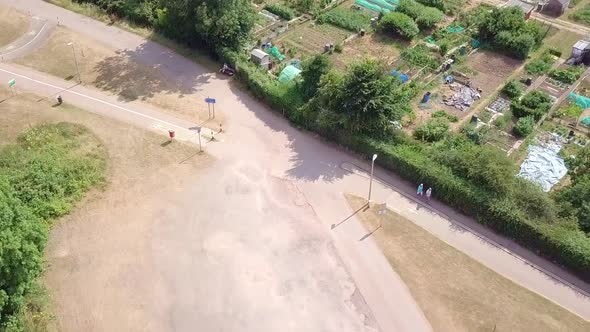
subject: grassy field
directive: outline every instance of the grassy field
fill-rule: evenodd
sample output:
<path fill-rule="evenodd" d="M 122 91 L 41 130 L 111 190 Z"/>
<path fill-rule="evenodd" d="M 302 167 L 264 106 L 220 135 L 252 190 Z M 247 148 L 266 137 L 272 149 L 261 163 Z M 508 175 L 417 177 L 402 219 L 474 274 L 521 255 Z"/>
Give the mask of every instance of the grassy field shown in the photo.
<path fill-rule="evenodd" d="M 134 184 L 148 182 L 159 176 L 163 186 L 174 181 L 169 178 L 178 173 L 178 167 L 200 168 L 210 159 L 205 155 L 197 155 L 195 147 L 177 143 L 162 146 L 162 143 L 168 141 L 167 137 L 84 111 L 67 104 L 53 108 L 53 99 L 43 99 L 36 95 L 22 93 L 13 98 L 5 89 L 0 89 L 0 148 L 15 143 L 22 132 L 30 128 L 45 124 L 53 124 L 65 122 L 87 127 L 95 135 L 82 146 L 80 151 L 90 151 L 92 147 L 99 146 L 108 152 L 109 164 L 106 187 L 102 190 L 91 191 L 83 201 L 73 210 L 88 210 L 87 203 L 99 200 L 115 200 L 120 198 L 113 196 L 113 188 L 133 188 Z M 52 311 L 53 301 L 56 290 L 43 288 L 44 281 L 40 280 L 34 287 L 32 292 L 25 299 L 25 309 L 21 314 L 20 319 L 25 325 L 25 331 L 57 331 Z M 56 273 L 69 273 L 72 271 L 64 270 Z M 46 258 L 52 263 L 50 256 Z"/>
<path fill-rule="evenodd" d="M 518 285 L 498 274 L 466 255 L 438 239 L 425 230 L 394 212 L 389 210 L 383 216 L 377 215 L 377 209 L 374 205 L 371 209 L 361 212 L 357 216 L 369 232 L 382 225 L 372 236 L 394 269 L 406 284 L 433 327 L 437 331 L 589 331 L 590 323 L 575 315 L 541 296 Z M 352 195 L 346 195 L 352 210 L 356 210 L 366 204 L 366 200 Z"/>
<path fill-rule="evenodd" d="M 157 68 L 147 67 L 134 59 L 142 52 L 141 48 L 134 50 L 114 50 L 97 41 L 63 27 L 58 27 L 43 46 L 30 54 L 15 60 L 15 63 L 74 82 L 78 80 L 77 71 L 73 52 L 75 51 L 81 78 L 83 83 L 92 85 L 98 88 L 118 96 L 120 100 L 129 102 L 138 100 L 149 103 L 162 109 L 161 110 L 190 121 L 199 122 L 206 120 L 206 106 L 194 89 L 186 87 L 166 78 Z M 66 44 L 70 42 L 74 42 L 74 49 Z M 222 115 L 216 120 L 223 121 Z"/>
<path fill-rule="evenodd" d="M 579 34 L 566 30 L 560 30 L 556 28 L 552 28 L 549 32 L 543 44 L 545 46 L 540 49 L 545 49 L 550 47 L 554 47 L 562 52 L 561 58 L 566 59 L 571 55 L 572 46 L 579 40 L 583 39 L 585 37 L 581 34 Z"/>
<path fill-rule="evenodd" d="M 4 46 L 17 39 L 21 36 L 28 31 L 30 24 L 30 18 L 23 14 L 10 7 L 0 6 L 0 47 Z"/>

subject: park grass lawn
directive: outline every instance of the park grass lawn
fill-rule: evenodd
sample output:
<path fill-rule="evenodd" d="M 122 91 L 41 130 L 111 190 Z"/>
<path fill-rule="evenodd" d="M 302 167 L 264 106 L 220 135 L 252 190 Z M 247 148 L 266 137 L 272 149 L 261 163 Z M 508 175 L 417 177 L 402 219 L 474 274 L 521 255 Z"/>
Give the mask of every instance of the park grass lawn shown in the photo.
<path fill-rule="evenodd" d="M 28 16 L 21 13 L 11 7 L 0 6 L 0 47 L 4 46 L 12 42 L 17 39 L 28 31 L 30 24 L 30 19 Z"/>
<path fill-rule="evenodd" d="M 383 216 L 378 215 L 378 208 L 374 206 L 368 210 L 359 212 L 357 216 L 369 232 L 375 230 L 380 224 L 379 218 L 383 218 L 380 228 L 373 233 L 373 237 L 394 269 L 408 286 L 413 296 L 436 331 L 590 331 L 590 323 L 539 295 L 516 284 L 442 241 L 420 227 L 391 210 L 387 210 Z M 351 195 L 345 195 L 353 211 L 357 210 L 367 203 L 365 199 Z"/>

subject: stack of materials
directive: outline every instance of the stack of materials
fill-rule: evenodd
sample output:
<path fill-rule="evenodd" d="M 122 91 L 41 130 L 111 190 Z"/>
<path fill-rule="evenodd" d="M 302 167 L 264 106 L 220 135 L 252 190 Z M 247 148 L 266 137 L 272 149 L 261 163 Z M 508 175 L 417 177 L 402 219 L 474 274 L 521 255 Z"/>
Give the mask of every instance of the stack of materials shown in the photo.
<path fill-rule="evenodd" d="M 470 107 L 475 101 L 481 98 L 480 94 L 477 90 L 465 85 L 454 83 L 450 85 L 451 90 L 455 92 L 450 96 L 445 96 L 443 99 L 443 103 L 447 105 L 452 106 L 462 111 L 464 111 Z"/>

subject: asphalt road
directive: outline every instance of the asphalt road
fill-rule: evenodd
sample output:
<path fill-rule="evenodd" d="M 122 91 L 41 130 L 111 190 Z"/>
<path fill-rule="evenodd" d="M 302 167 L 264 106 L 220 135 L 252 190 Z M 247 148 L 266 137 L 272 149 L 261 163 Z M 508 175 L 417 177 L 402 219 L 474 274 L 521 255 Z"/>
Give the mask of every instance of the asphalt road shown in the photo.
<path fill-rule="evenodd" d="M 118 29 L 39 1 L 27 0 L 0 0 L 0 2 L 51 20 L 59 19 L 61 23 L 115 48 L 122 48 L 135 51 L 135 59 L 151 66 L 158 66 L 168 78 L 193 89 L 201 95 L 218 98 L 218 110 L 226 114 L 225 134 L 218 136 L 224 141 L 207 146 L 207 151 L 219 160 L 207 176 L 194 181 L 194 197 L 206 197 L 204 219 L 218 217 L 220 203 L 231 202 L 242 211 L 249 211 L 248 219 L 254 221 L 296 219 L 310 219 L 322 226 L 314 229 L 319 237 L 328 237 L 347 272 L 332 274 L 334 280 L 352 281 L 369 309 L 368 313 L 357 307 L 359 311 L 374 317 L 376 327 L 383 331 L 409 331 L 430 330 L 430 326 L 400 279 L 390 267 L 370 237 L 360 242 L 366 232 L 353 216 L 332 231 L 331 226 L 351 215 L 342 194 L 348 192 L 365 195 L 368 183 L 363 171 L 353 172 L 341 166 L 346 162 L 366 167 L 363 162 L 350 155 L 290 126 L 286 121 L 223 78 L 159 45 Z M 391 207 L 414 220 L 433 233 L 516 282 L 539 293 L 588 319 L 590 315 L 590 302 L 571 287 L 562 283 L 558 279 L 566 280 L 582 288 L 588 285 L 515 244 L 492 233 L 471 220 L 436 202 L 430 207 L 440 214 L 436 215 L 424 209 L 417 211 L 416 203 L 400 194 L 413 193 L 414 187 L 379 168 L 375 171 L 382 180 L 374 186 L 374 200 L 387 201 Z M 67 101 L 86 109 L 151 129 L 166 130 L 171 126 L 178 126 L 186 139 L 195 139 L 187 129 L 195 125 L 169 117 L 142 103 L 122 103 L 91 88 L 77 86 L 61 93 Z M 0 68 L 0 80 L 6 81 L 16 75 L 18 88 L 50 97 L 72 84 L 24 68 L 2 64 Z M 252 178 L 265 181 L 248 180 L 248 199 L 234 199 L 227 191 L 210 191 L 219 185 L 219 178 L 237 182 Z M 172 285 L 190 285 L 190 281 L 179 278 L 192 267 L 168 265 L 170 259 L 163 256 L 161 268 L 166 267 L 166 281 Z M 261 202 L 272 202 L 278 206 L 305 205 L 312 210 L 304 213 L 295 209 L 285 214 L 279 209 L 266 209 Z M 187 293 L 177 292 L 170 301 L 197 308 L 198 299 Z M 337 310 L 331 317 L 337 320 L 340 314 L 349 325 L 342 330 L 356 330 L 364 326 L 347 315 L 345 310 Z M 250 294 L 242 294 L 243 301 L 231 301 L 224 312 L 246 311 Z M 173 315 L 189 327 L 192 319 L 186 309 L 176 307 Z M 347 294 L 347 286 L 335 289 L 334 301 L 343 301 L 342 294 Z M 190 242 L 193 228 L 181 230 L 168 230 L 165 234 L 178 231 Z M 456 233 L 454 223 L 466 225 L 475 232 Z M 284 303 L 278 303 L 274 311 L 284 312 L 294 309 Z M 237 282 L 234 288 L 212 287 L 219 292 L 233 292 L 241 286 Z M 289 197 L 281 198 L 279 192 L 295 193 L 296 200 Z M 228 214 L 225 220 L 228 226 L 236 215 Z M 232 325 L 218 325 L 232 331 L 238 328 Z M 298 267 L 281 266 L 287 272 Z M 191 249 L 187 246 L 180 248 L 189 254 Z M 452 221 L 446 222 L 442 217 L 451 216 Z M 501 246 L 489 245 L 488 239 Z M 244 319 L 256 320 L 255 314 Z M 210 326 L 224 323 L 212 321 Z M 323 326 L 319 330 L 334 330 Z M 324 262 L 318 259 L 315 267 Z"/>

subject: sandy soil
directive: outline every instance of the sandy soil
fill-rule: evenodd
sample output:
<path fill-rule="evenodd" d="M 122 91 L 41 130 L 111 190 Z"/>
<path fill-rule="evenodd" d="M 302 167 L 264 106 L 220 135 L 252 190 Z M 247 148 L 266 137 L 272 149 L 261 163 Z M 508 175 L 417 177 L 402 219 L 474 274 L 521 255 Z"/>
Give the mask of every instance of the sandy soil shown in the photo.
<path fill-rule="evenodd" d="M 409 220 L 390 210 L 380 216 L 378 212 L 380 207 L 375 203 L 370 210 L 360 209 L 366 204 L 366 200 L 353 195 L 346 195 L 352 210 L 359 211 L 357 215 L 382 249 L 392 266 L 400 274 L 436 331 L 587 331 L 590 327 L 590 323 L 542 297 L 517 285 L 435 237 Z"/>
<path fill-rule="evenodd" d="M 171 80 L 162 79 L 163 75 L 158 68 L 143 65 L 138 59 L 143 51 L 141 48 L 132 51 L 128 50 L 114 50 L 99 42 L 63 27 L 57 27 L 45 45 L 26 56 L 13 62 L 74 82 L 78 80 L 76 65 L 77 60 L 83 84 L 91 85 L 118 96 L 119 100 L 126 101 L 140 100 L 151 104 L 171 114 L 190 121 L 200 122 L 208 119 L 207 106 L 204 102 L 205 96 L 199 95 L 198 90 L 185 88 Z M 223 117 L 220 113 L 216 121 L 223 122 Z M 74 49 L 66 44 L 74 42 Z M 73 52 L 77 55 L 75 60 Z"/>
<path fill-rule="evenodd" d="M 10 7 L 0 6 L 0 47 L 8 44 L 17 39 L 25 33 L 26 33 L 29 28 L 30 22 L 30 18 L 27 16 Z"/>

